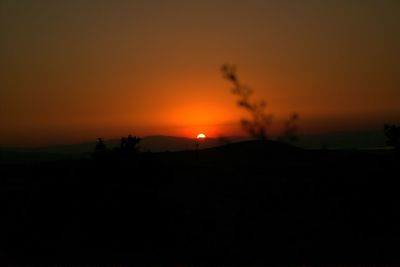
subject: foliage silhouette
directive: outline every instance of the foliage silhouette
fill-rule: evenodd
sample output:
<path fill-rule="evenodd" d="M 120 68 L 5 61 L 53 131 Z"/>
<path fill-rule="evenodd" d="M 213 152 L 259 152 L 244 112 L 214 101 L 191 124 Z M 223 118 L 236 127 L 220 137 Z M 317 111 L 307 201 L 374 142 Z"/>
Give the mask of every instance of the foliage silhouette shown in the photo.
<path fill-rule="evenodd" d="M 108 150 L 103 139 L 104 138 L 98 138 L 94 149 L 93 158 L 97 159 L 101 159 L 105 157 L 107 154 Z"/>
<path fill-rule="evenodd" d="M 103 161 L 104 160 L 117 160 L 125 158 L 129 158 L 133 157 L 138 154 L 140 150 L 138 145 L 141 139 L 135 136 L 129 135 L 126 137 L 122 137 L 120 143 L 120 147 L 115 147 L 110 150 L 106 147 L 104 140 L 102 138 L 98 138 L 95 146 L 93 155 L 92 155 L 94 159 Z"/>
<path fill-rule="evenodd" d="M 387 138 L 386 144 L 390 146 L 392 146 L 396 149 L 400 150 L 400 126 L 385 124 L 384 127 L 384 132 Z"/>
<path fill-rule="evenodd" d="M 255 102 L 250 99 L 253 93 L 253 90 L 247 86 L 242 84 L 239 79 L 236 73 L 236 68 L 234 65 L 224 64 L 221 68 L 222 73 L 224 78 L 231 82 L 233 85 L 231 92 L 235 95 L 239 97 L 237 104 L 249 112 L 251 116 L 251 120 L 246 119 L 242 119 L 241 122 L 242 126 L 247 133 L 251 136 L 255 138 L 264 140 L 268 139 L 268 128 L 270 124 L 272 119 L 272 115 L 265 112 L 266 105 L 266 101 L 259 101 Z"/>
<path fill-rule="evenodd" d="M 130 135 L 129 134 L 127 138 L 123 137 L 121 140 L 121 142 L 120 146 L 122 150 L 130 152 L 135 153 L 139 152 L 139 148 L 138 145 L 141 140 L 141 139 L 135 136 Z"/>
<path fill-rule="evenodd" d="M 236 67 L 233 65 L 225 64 L 220 68 L 224 78 L 233 84 L 232 93 L 239 97 L 237 104 L 250 113 L 251 119 L 242 119 L 241 124 L 244 130 L 252 137 L 263 140 L 269 139 L 269 128 L 271 124 L 273 115 L 265 112 L 267 104 L 264 100 L 256 101 L 252 100 L 253 90 L 247 86 L 241 83 L 236 72 Z M 297 122 L 299 118 L 299 114 L 295 113 L 286 121 L 284 130 L 280 138 L 283 141 L 295 141 L 298 139 L 297 132 L 298 131 Z"/>
<path fill-rule="evenodd" d="M 135 136 L 129 135 L 127 136 L 129 137 L 123 137 L 121 138 L 120 147 L 116 149 L 115 148 L 115 152 L 121 156 L 133 156 L 139 153 L 140 150 L 138 145 L 141 140 L 141 139 Z"/>

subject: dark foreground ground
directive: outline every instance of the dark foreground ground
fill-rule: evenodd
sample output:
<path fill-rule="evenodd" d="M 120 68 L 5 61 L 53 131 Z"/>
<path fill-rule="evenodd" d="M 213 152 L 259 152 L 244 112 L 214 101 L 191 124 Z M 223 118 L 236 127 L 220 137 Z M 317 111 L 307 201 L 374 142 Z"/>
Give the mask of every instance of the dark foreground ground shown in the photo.
<path fill-rule="evenodd" d="M 264 143 L 253 141 L 200 151 L 150 154 L 145 153 L 129 158 L 113 156 L 92 160 L 76 160 L 18 165 L 1 165 L 0 194 L 1 202 L 0 259 L 3 263 L 164 263 L 187 264 L 339 264 L 400 264 L 400 159 L 391 151 L 352 152 L 348 151 L 304 151 L 272 142 Z"/>

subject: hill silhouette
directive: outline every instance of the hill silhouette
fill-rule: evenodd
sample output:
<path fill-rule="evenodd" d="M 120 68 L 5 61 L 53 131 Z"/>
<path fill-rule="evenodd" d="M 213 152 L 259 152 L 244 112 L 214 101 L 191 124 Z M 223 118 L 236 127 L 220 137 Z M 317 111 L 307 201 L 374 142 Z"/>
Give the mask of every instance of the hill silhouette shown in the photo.
<path fill-rule="evenodd" d="M 346 132 L 338 132 L 322 134 L 306 135 L 302 135 L 296 145 L 306 149 L 371 149 L 382 148 L 386 147 L 385 138 L 381 130 L 368 130 L 370 131 Z M 65 144 L 31 148 L 0 148 L 0 162 L 6 163 L 39 162 L 54 160 L 89 158 L 95 145 L 95 141 L 87 142 L 75 144 Z M 143 136 L 139 146 L 142 152 L 163 152 L 168 151 L 173 152 L 187 150 L 193 150 L 195 140 L 191 138 L 168 136 L 157 136 Z M 234 143 L 249 139 L 245 137 L 228 137 L 223 139 L 215 138 L 208 138 L 201 143 L 200 149 L 219 146 L 223 145 L 226 140 L 231 143 Z M 105 141 L 108 148 L 119 147 L 120 139 L 107 139 Z"/>
<path fill-rule="evenodd" d="M 247 141 L 194 151 L 141 153 L 129 158 L 72 159 L 38 163 L 10 165 L 2 164 L 1 197 L 6 206 L 1 234 L 0 253 L 3 261 L 15 264 L 38 262 L 88 262 L 92 263 L 201 264 L 339 264 L 392 264 L 400 262 L 397 248 L 391 245 L 400 237 L 397 227 L 399 215 L 398 178 L 393 174 L 398 171 L 399 157 L 394 151 L 305 150 L 274 141 Z"/>
<path fill-rule="evenodd" d="M 90 157 L 96 144 L 96 141 L 73 144 L 66 144 L 29 148 L 0 148 L 0 162 L 6 163 L 39 162 L 57 160 L 86 158 Z M 191 138 L 157 135 L 159 136 L 146 136 L 141 139 L 139 146 L 142 152 L 163 152 L 168 151 L 172 152 L 176 151 L 191 150 L 195 150 L 195 139 Z M 207 138 L 201 142 L 200 149 L 219 146 L 224 143 L 218 138 Z M 108 148 L 112 149 L 120 146 L 120 139 L 108 139 L 104 141 Z M 245 137 L 229 137 L 224 139 L 233 142 L 249 139 Z"/>
<path fill-rule="evenodd" d="M 247 141 L 237 142 L 228 144 L 221 146 L 205 149 L 203 149 L 203 152 L 207 152 L 216 153 L 223 151 L 233 155 L 238 154 L 243 154 L 251 156 L 256 156 L 257 158 L 260 154 L 264 154 L 275 155 L 282 153 L 289 153 L 301 151 L 302 149 L 293 145 L 284 143 L 279 141 L 267 140 L 249 140 Z"/>

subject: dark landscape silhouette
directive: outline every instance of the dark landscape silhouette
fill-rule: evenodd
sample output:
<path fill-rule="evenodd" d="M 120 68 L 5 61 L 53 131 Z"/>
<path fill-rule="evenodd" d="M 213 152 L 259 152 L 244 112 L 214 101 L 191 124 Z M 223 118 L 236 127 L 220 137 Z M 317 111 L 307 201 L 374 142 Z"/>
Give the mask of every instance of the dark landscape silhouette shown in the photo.
<path fill-rule="evenodd" d="M 2 165 L 2 202 L 6 203 L 1 240 L 1 259 L 20 263 L 70 261 L 98 262 L 194 263 L 244 263 L 251 264 L 274 263 L 353 263 L 392 264 L 400 261 L 396 243 L 399 237 L 398 224 L 399 157 L 393 150 L 377 151 L 304 150 L 280 142 L 253 140 L 196 151 L 145 153 L 137 153 L 133 157 L 127 155 L 56 161 L 33 164 Z"/>

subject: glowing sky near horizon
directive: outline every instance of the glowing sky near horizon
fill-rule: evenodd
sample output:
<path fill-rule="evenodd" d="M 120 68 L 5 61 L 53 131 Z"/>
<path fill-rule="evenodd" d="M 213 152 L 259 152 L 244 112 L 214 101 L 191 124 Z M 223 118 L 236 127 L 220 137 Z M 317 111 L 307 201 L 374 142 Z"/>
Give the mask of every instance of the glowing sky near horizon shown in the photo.
<path fill-rule="evenodd" d="M 160 134 L 193 137 L 201 131 L 210 136 L 243 134 L 237 122 L 246 114 L 235 105 L 236 98 L 229 93 L 230 85 L 222 79 L 219 67 L 227 62 L 237 64 L 239 77 L 254 89 L 256 97 L 267 101 L 269 110 L 275 117 L 274 127 L 279 128 L 279 121 L 295 111 L 301 115 L 300 126 L 303 132 L 314 132 L 381 127 L 384 122 L 400 123 L 400 0 L 334 0 L 330 1 L 266 0 L 141 0 L 102 0 L 16 1 L 0 0 L 0 145 L 31 144 L 44 144 L 93 140 L 99 136 L 110 138 L 129 134 L 140 135 Z"/>

